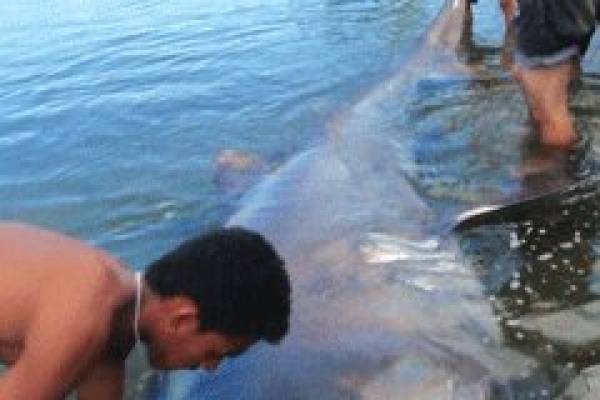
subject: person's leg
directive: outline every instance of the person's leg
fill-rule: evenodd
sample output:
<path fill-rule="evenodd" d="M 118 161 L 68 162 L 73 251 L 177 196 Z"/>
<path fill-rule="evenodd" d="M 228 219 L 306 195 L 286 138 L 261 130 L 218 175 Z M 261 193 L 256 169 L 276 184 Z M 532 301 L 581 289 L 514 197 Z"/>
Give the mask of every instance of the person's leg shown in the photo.
<path fill-rule="evenodd" d="M 464 22 L 463 29 L 461 36 L 461 45 L 467 47 L 465 48 L 470 48 L 472 41 L 473 14 L 472 6 L 478 1 L 476 0 L 470 0 L 465 2 L 465 6 L 466 6 Z"/>
<path fill-rule="evenodd" d="M 518 81 L 520 85 L 529 108 L 530 115 L 538 130 L 542 144 L 555 147 L 568 147 L 574 143 L 577 138 L 568 106 L 569 85 L 575 70 L 576 63 L 574 58 L 570 58 L 555 66 L 530 68 L 517 64 L 513 65 L 513 74 Z"/>
<path fill-rule="evenodd" d="M 503 12 L 505 25 L 505 33 L 508 33 L 510 30 L 512 20 L 516 12 L 517 8 L 517 0 L 499 0 L 500 6 Z"/>
<path fill-rule="evenodd" d="M 503 66 L 508 69 L 512 66 L 512 56 L 515 46 L 515 37 L 513 20 L 517 10 L 517 0 L 499 0 L 499 4 L 504 16 L 504 38 L 502 50 L 501 61 Z"/>
<path fill-rule="evenodd" d="M 541 144 L 561 148 L 569 148 L 578 139 L 568 107 L 570 81 L 575 75 L 578 60 L 585 52 L 595 27 L 595 0 L 519 0 L 514 23 L 516 46 L 512 71 L 520 85 L 529 108 L 530 115 L 537 126 Z M 510 10 L 511 4 L 507 3 L 506 7 Z"/>

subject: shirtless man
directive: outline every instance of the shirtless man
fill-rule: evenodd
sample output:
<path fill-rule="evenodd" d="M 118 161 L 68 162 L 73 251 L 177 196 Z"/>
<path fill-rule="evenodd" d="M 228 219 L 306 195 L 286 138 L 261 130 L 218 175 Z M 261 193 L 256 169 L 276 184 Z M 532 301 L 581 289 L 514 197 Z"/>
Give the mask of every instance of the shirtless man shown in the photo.
<path fill-rule="evenodd" d="M 290 286 L 282 261 L 272 247 L 259 235 L 239 228 L 221 229 L 186 242 L 148 267 L 144 275 L 134 274 L 105 252 L 58 233 L 16 223 L 0 223 L 0 360 L 10 367 L 0 378 L 0 400 L 57 400 L 76 390 L 81 400 L 113 400 L 122 398 L 125 358 L 138 340 L 147 345 L 150 364 L 159 369 L 198 368 L 213 370 L 224 357 L 237 355 L 259 340 L 277 343 L 287 333 L 290 308 Z"/>

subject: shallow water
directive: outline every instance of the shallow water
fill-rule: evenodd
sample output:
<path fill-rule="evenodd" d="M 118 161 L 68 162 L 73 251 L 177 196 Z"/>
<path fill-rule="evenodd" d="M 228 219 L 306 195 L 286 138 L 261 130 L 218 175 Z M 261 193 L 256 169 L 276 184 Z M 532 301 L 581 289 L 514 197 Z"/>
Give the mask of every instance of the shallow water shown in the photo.
<path fill-rule="evenodd" d="M 410 55 L 415 41 L 438 10 L 442 1 L 208 1 L 144 2 L 64 1 L 45 8 L 36 2 L 1 3 L 0 38 L 0 110 L 4 117 L 0 122 L 0 195 L 3 199 L 0 217 L 44 225 L 74 234 L 115 253 L 138 269 L 177 242 L 211 225 L 222 223 L 237 207 L 237 197 L 224 192 L 213 182 L 214 158 L 222 149 L 237 148 L 257 154 L 275 171 L 293 155 L 324 140 L 327 124 L 371 87 L 381 81 Z M 312 291 L 332 299 L 349 288 L 377 294 L 383 279 L 391 297 L 402 289 L 425 299 L 438 298 L 432 305 L 457 302 L 448 315 L 477 314 L 490 307 L 495 318 L 483 323 L 500 329 L 500 338 L 490 338 L 477 324 L 461 326 L 467 336 L 478 337 L 489 347 L 505 347 L 550 366 L 537 374 L 513 380 L 518 396 L 559 393 L 572 370 L 594 364 L 594 297 L 598 289 L 594 269 L 597 247 L 594 201 L 564 217 L 564 204 L 546 204 L 548 216 L 466 232 L 459 240 L 468 262 L 459 265 L 426 237 L 397 240 L 395 225 L 404 221 L 394 213 L 393 196 L 388 187 L 406 175 L 440 220 L 468 207 L 494 202 L 532 190 L 520 177 L 525 139 L 530 130 L 519 92 L 500 65 L 500 20 L 494 1 L 482 1 L 476 9 L 474 43 L 468 54 L 475 73 L 424 77 L 412 84 L 378 114 L 374 136 L 388 144 L 378 166 L 354 165 L 353 176 L 371 178 L 356 185 L 382 197 L 358 197 L 362 201 L 352 206 L 353 215 L 340 223 L 344 230 L 365 220 L 372 222 L 352 244 L 377 267 L 356 279 L 358 264 L 350 263 L 346 271 L 332 271 L 328 279 L 306 280 Z M 574 100 L 574 111 L 593 134 L 600 121 L 597 111 L 600 62 L 593 44 L 581 87 Z M 528 270 L 545 268 L 546 253 L 527 252 L 513 244 L 524 237 L 544 244 L 579 266 L 542 276 Z M 432 329 L 436 308 L 406 310 L 401 299 L 394 305 L 371 310 L 373 314 L 394 320 L 399 313 L 415 324 L 422 310 L 431 313 L 432 321 L 422 321 L 418 329 Z M 323 260 L 330 260 L 345 243 L 341 241 L 319 251 Z M 171 398 L 185 398 L 186 385 L 171 383 Z M 572 323 L 574 335 L 565 338 L 557 320 Z M 134 398 L 134 382 L 128 386 L 128 398 Z M 473 300 L 469 310 L 462 307 L 470 295 Z M 365 208 L 378 215 L 367 220 Z M 542 278 L 555 283 L 546 290 Z M 539 235 L 529 238 L 532 225 Z M 560 233 L 539 236 L 541 230 Z M 579 231 L 579 243 L 569 236 Z M 366 348 L 374 343 L 361 339 Z M 446 314 L 443 324 L 452 325 Z M 362 155 L 353 150 L 347 156 Z"/>

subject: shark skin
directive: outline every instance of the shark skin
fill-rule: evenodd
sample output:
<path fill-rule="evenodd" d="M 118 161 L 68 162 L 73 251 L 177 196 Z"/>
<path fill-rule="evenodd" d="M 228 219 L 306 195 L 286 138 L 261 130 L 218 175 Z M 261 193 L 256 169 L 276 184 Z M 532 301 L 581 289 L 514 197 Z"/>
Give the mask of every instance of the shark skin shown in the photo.
<path fill-rule="evenodd" d="M 224 361 L 216 372 L 175 372 L 158 376 L 147 391 L 147 398 L 157 400 L 252 399 L 359 399 L 374 400 L 397 399 L 513 399 L 506 383 L 516 376 L 522 376 L 535 367 L 530 359 L 502 345 L 502 334 L 477 276 L 463 263 L 453 237 L 440 236 L 436 216 L 398 167 L 386 141 L 374 135 L 387 101 L 402 92 L 404 86 L 423 75 L 466 71 L 457 60 L 456 52 L 460 46 L 468 4 L 465 0 L 447 0 L 410 61 L 392 77 L 369 91 L 347 110 L 332 120 L 324 143 L 297 156 L 246 194 L 240 209 L 227 223 L 231 226 L 243 226 L 260 232 L 273 242 L 286 261 L 293 288 L 292 316 L 289 335 L 277 346 L 259 344 L 240 357 Z"/>
<path fill-rule="evenodd" d="M 357 185 L 349 171 L 329 148 L 319 148 L 303 154 L 247 195 L 248 204 L 229 221 L 229 225 L 239 225 L 258 230 L 274 243 L 286 260 L 294 291 L 290 334 L 279 346 L 258 345 L 243 356 L 227 361 L 214 373 L 176 373 L 164 376 L 150 399 L 378 399 L 415 399 L 486 399 L 502 390 L 502 382 L 522 372 L 523 357 L 500 348 L 501 335 L 478 280 L 461 262 L 453 243 L 428 234 L 423 229 L 433 214 L 418 198 L 404 181 L 405 202 L 395 207 L 403 211 L 391 214 L 377 199 Z"/>

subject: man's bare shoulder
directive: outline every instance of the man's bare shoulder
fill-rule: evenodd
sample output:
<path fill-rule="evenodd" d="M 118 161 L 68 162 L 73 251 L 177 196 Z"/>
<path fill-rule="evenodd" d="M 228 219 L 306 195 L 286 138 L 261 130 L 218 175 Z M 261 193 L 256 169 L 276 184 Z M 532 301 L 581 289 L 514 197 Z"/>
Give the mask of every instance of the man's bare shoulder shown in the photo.
<path fill-rule="evenodd" d="M 0 222 L 0 246 L 31 246 L 37 250 L 41 250 L 51 248 L 55 248 L 55 246 L 65 247 L 69 250 L 70 249 L 82 251 L 94 251 L 92 247 L 81 241 L 59 232 L 32 225 L 16 222 Z"/>
<path fill-rule="evenodd" d="M 53 291 L 68 293 L 74 298 L 78 295 L 89 297 L 94 296 L 106 296 L 106 300 L 116 301 L 130 291 L 131 279 L 125 269 L 118 260 L 107 253 L 82 241 L 58 232 L 30 225 L 13 222 L 1 222 L 0 227 L 0 270 L 10 270 L 13 287 L 26 286 L 18 281 L 27 282 L 28 287 L 43 281 L 44 286 L 35 291 L 41 295 Z"/>
<path fill-rule="evenodd" d="M 57 231 L 16 222 L 0 222 L 0 261 L 0 265 L 9 265 L 11 260 L 18 261 L 21 267 L 34 267 L 43 262 L 45 270 L 54 266 L 72 266 L 73 263 L 79 265 L 84 264 L 89 266 L 100 265 L 119 265 L 118 261 L 107 253 L 80 240 Z"/>

